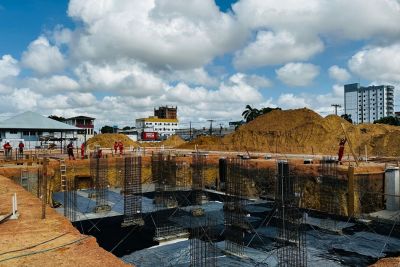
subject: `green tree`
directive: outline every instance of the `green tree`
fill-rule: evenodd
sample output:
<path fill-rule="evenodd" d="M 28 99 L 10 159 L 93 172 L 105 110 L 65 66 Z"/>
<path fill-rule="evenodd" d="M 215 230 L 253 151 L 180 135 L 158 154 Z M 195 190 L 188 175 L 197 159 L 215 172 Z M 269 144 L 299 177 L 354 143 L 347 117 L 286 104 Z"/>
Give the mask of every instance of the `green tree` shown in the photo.
<path fill-rule="evenodd" d="M 266 114 L 274 110 L 280 110 L 282 109 L 278 107 L 276 108 L 266 107 L 261 109 L 261 114 L 259 115 L 263 114 Z"/>
<path fill-rule="evenodd" d="M 388 116 L 389 117 L 384 117 L 378 120 L 375 120 L 374 123 L 375 125 L 376 123 L 385 124 L 399 126 L 400 126 L 400 119 L 396 117 Z"/>
<path fill-rule="evenodd" d="M 112 133 L 114 132 L 114 128 L 110 126 L 106 125 L 104 126 L 100 129 L 101 134 L 102 133 Z"/>
<path fill-rule="evenodd" d="M 126 126 L 121 129 L 123 130 L 130 130 L 132 128 L 130 126 Z"/>
<path fill-rule="evenodd" d="M 260 110 L 255 108 L 253 108 L 249 105 L 246 105 L 246 109 L 243 111 L 242 115 L 246 121 L 247 122 L 249 122 L 253 120 L 257 117 L 261 115 L 266 114 L 274 110 L 280 110 L 282 109 L 278 107 L 278 108 L 265 107 Z"/>
<path fill-rule="evenodd" d="M 247 122 L 249 122 L 254 119 L 258 116 L 260 115 L 260 111 L 258 109 L 254 108 L 253 109 L 250 105 L 246 105 L 246 109 L 243 111 L 242 115 L 246 121 Z"/>
<path fill-rule="evenodd" d="M 342 117 L 340 118 L 342 118 L 346 120 L 351 123 L 353 123 L 352 118 L 351 120 L 351 115 L 349 114 L 344 114 L 340 116 Z"/>
<path fill-rule="evenodd" d="M 64 122 L 66 119 L 63 117 L 54 115 L 50 115 L 50 116 L 47 117 L 49 118 L 57 121 Z"/>

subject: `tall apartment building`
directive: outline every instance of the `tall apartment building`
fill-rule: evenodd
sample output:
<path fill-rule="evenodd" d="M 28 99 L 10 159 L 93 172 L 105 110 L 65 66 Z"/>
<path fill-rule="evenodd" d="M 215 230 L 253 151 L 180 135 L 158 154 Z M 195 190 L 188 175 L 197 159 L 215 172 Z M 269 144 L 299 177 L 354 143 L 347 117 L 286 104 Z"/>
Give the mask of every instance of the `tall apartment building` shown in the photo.
<path fill-rule="evenodd" d="M 389 116 L 394 116 L 394 87 L 389 85 L 385 85 L 362 87 L 358 82 L 353 84 L 348 84 L 344 85 L 344 103 L 345 113 L 350 115 L 354 123 L 372 123 L 378 119 Z"/>

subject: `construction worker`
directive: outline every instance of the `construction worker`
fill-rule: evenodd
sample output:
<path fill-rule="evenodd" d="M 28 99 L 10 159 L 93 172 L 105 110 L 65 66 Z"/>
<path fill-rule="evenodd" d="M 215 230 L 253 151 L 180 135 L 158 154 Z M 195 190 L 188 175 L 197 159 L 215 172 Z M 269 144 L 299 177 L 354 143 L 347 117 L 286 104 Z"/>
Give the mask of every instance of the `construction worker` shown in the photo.
<path fill-rule="evenodd" d="M 74 154 L 73 150 L 74 150 L 73 142 L 71 141 L 67 146 L 67 150 L 69 158 L 70 161 L 72 159 L 75 160 Z"/>
<path fill-rule="evenodd" d="M 7 159 L 10 158 L 11 158 L 12 151 L 12 147 L 9 142 L 6 142 L 3 146 L 3 147 L 5 154 L 5 155 Z"/>
<path fill-rule="evenodd" d="M 118 144 L 119 149 L 120 153 L 121 156 L 123 153 L 124 146 L 123 145 L 122 141 L 119 141 Z"/>
<path fill-rule="evenodd" d="M 85 143 L 82 143 L 81 146 L 81 159 L 84 159 L 85 155 Z"/>
<path fill-rule="evenodd" d="M 119 145 L 117 141 L 115 141 L 114 146 L 114 155 L 117 155 L 117 152 Z"/>
<path fill-rule="evenodd" d="M 347 141 L 347 139 L 345 138 L 341 138 L 339 145 L 338 158 L 338 162 L 341 166 L 342 162 L 341 162 L 344 152 L 345 144 Z"/>
<path fill-rule="evenodd" d="M 100 158 L 102 158 L 102 149 L 98 149 L 97 153 L 97 157 Z"/>
<path fill-rule="evenodd" d="M 21 159 L 23 156 L 24 144 L 21 140 L 18 146 L 19 148 L 19 155 Z"/>

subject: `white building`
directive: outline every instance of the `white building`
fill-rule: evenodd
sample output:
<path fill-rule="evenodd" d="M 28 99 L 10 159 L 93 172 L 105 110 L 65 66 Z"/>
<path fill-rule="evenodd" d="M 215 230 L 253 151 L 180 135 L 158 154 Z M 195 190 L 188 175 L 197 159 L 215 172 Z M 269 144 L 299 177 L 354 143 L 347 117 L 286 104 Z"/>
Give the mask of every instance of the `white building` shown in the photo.
<path fill-rule="evenodd" d="M 152 117 L 136 119 L 136 128 L 141 132 L 157 132 L 161 139 L 162 138 L 166 138 L 170 136 L 175 134 L 176 129 L 179 127 L 179 123 L 178 119 L 169 119 L 159 118 L 154 116 Z"/>
<path fill-rule="evenodd" d="M 77 117 L 72 117 L 64 120 L 64 122 L 69 125 L 72 125 L 76 127 L 82 129 L 77 132 L 77 136 L 76 137 L 79 145 L 80 145 L 85 142 L 90 138 L 94 136 L 94 122 L 95 118 L 91 117 L 83 116 L 75 116 Z"/>
<path fill-rule="evenodd" d="M 1 146 L 8 141 L 15 149 L 18 145 L 19 141 L 23 141 L 25 144 L 25 148 L 35 148 L 35 147 L 47 144 L 52 143 L 65 147 L 67 142 L 72 141 L 77 145 L 77 132 L 81 129 L 76 127 L 48 118 L 36 113 L 28 111 L 6 120 L 0 122 L 0 134 Z"/>
<path fill-rule="evenodd" d="M 374 121 L 387 116 L 394 116 L 394 87 L 389 85 L 372 86 L 364 87 L 360 86 L 357 82 L 353 84 L 344 85 L 344 103 L 345 113 L 351 116 L 353 123 L 373 123 Z"/>

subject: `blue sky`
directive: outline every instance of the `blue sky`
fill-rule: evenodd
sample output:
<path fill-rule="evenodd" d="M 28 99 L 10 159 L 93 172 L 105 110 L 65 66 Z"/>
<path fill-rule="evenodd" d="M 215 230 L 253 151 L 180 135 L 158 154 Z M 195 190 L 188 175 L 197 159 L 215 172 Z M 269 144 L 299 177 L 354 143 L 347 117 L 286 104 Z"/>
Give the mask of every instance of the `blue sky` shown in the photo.
<path fill-rule="evenodd" d="M 284 0 L 280 1 L 266 0 L 192 0 L 149 0 L 144 2 L 137 0 L 70 0 L 0 0 L 0 101 L 7 103 L 0 108 L 2 118 L 27 110 L 34 110 L 46 115 L 53 114 L 69 117 L 84 114 L 96 117 L 99 126 L 106 124 L 134 125 L 134 118 L 151 115 L 154 106 L 163 105 L 177 105 L 181 122 L 215 120 L 226 121 L 240 119 L 241 112 L 247 104 L 257 107 L 278 106 L 285 109 L 309 107 L 324 116 L 334 112 L 330 104 L 343 104 L 343 84 L 357 82 L 365 85 L 386 83 L 398 86 L 400 78 L 400 4 L 398 0 L 381 1 L 377 0 Z"/>

